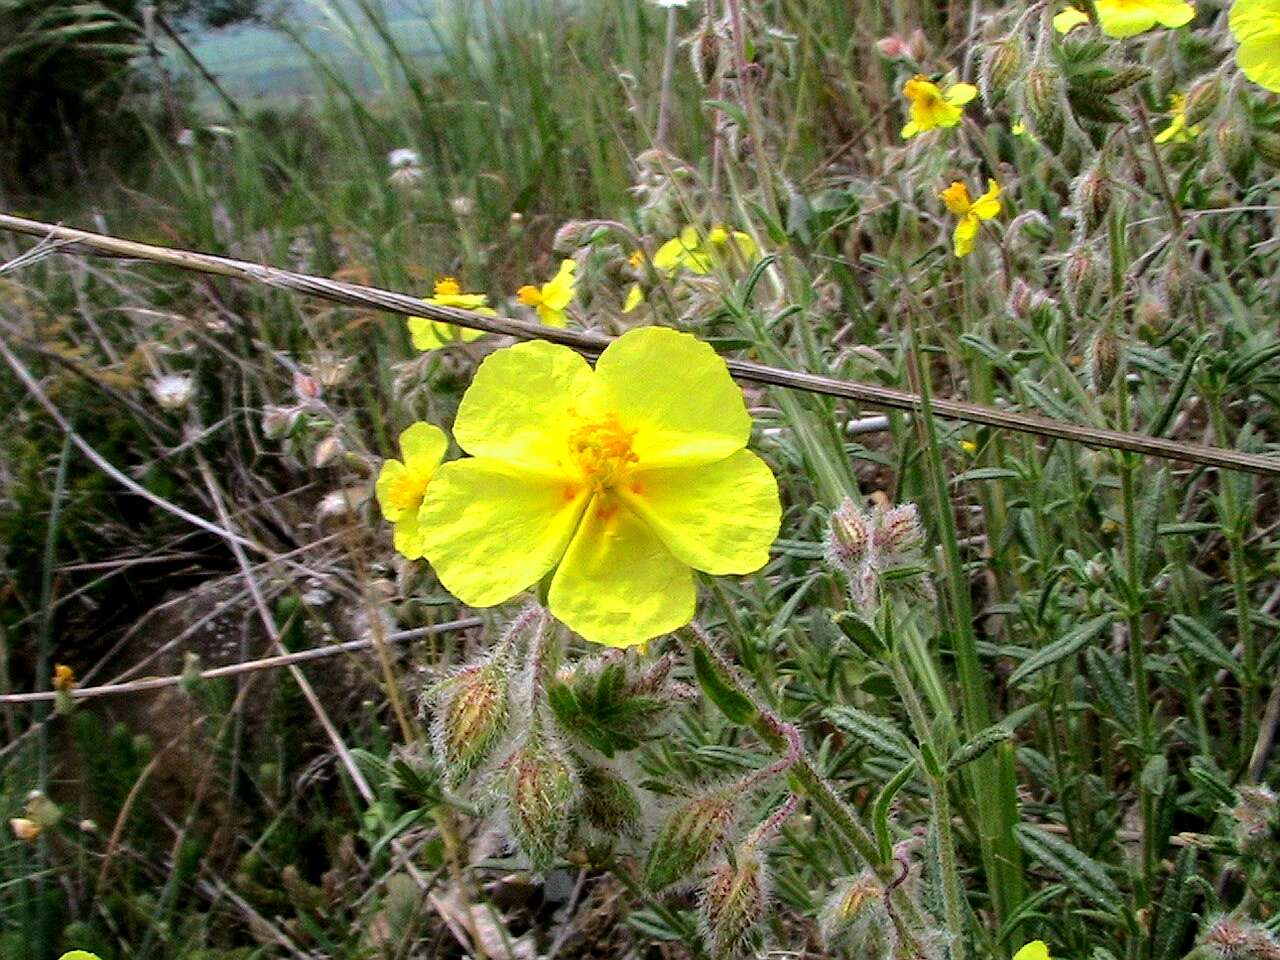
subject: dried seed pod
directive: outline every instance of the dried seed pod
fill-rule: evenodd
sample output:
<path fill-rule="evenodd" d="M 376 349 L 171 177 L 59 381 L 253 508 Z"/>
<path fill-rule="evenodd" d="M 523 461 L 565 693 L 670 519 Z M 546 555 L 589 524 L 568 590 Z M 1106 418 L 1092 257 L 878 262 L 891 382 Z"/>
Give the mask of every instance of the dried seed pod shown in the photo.
<path fill-rule="evenodd" d="M 509 683 L 506 657 L 487 658 L 464 667 L 429 691 L 426 700 L 436 703 L 430 731 L 436 755 L 449 781 L 456 784 L 487 759 L 507 729 L 509 717 L 508 695 Z"/>
<path fill-rule="evenodd" d="M 688 879 L 695 868 L 726 840 L 735 820 L 735 795 L 730 791 L 722 789 L 705 793 L 687 802 L 673 811 L 660 830 L 647 858 L 644 881 L 647 888 L 656 891 Z"/>
<path fill-rule="evenodd" d="M 732 957 L 740 953 L 749 944 L 753 931 L 764 915 L 767 898 L 766 867 L 762 851 L 752 842 L 738 847 L 732 862 L 726 861 L 719 864 L 712 870 L 703 889 L 700 906 L 709 952 L 715 960 Z"/>
<path fill-rule="evenodd" d="M 691 63 L 694 74 L 703 86 L 710 86 L 718 72 L 723 44 L 722 39 L 710 18 L 706 18 L 698 32 L 692 38 L 689 44 Z"/>
<path fill-rule="evenodd" d="M 500 785 L 513 838 L 536 870 L 549 868 L 565 835 L 578 791 L 574 772 L 564 751 L 542 732 L 541 725 L 535 722 L 522 742 L 502 764 Z"/>

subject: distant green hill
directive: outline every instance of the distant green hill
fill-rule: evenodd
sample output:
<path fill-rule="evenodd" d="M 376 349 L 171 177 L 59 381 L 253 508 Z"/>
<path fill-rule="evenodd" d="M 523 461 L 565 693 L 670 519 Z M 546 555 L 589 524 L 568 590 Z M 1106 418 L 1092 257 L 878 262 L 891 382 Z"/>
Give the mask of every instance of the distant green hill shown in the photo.
<path fill-rule="evenodd" d="M 359 48 L 360 37 L 372 34 L 356 0 L 293 0 L 283 17 L 286 27 L 297 34 L 298 41 L 276 28 L 262 25 L 242 25 L 197 33 L 189 40 L 198 57 L 234 97 L 245 100 L 299 97 L 315 93 L 320 89 L 314 67 L 303 48 L 302 43 L 340 71 L 357 89 L 377 89 L 377 78 Z M 439 48 L 431 27 L 431 18 L 439 12 L 436 0 L 381 0 L 387 22 L 404 50 L 414 57 L 432 57 Z M 176 60 L 178 70 L 186 65 Z"/>

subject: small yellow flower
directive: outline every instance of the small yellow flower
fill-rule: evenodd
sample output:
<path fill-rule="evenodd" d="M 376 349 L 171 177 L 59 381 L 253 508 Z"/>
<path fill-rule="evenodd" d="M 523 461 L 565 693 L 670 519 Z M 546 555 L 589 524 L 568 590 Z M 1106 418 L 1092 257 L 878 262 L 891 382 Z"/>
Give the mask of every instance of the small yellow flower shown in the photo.
<path fill-rule="evenodd" d="M 419 514 L 425 554 L 445 588 L 471 607 L 488 607 L 507 600 L 550 576 L 547 602 L 552 614 L 590 641 L 620 647 L 635 645 L 689 623 L 697 600 L 693 569 L 716 575 L 749 573 L 763 566 L 780 527 L 778 483 L 766 463 L 746 448 L 752 426 L 741 391 L 713 348 L 690 335 L 654 326 L 626 332 L 605 349 L 593 369 L 579 354 L 563 346 L 537 340 L 498 350 L 483 361 L 461 403 L 454 427 L 455 438 L 470 457 L 445 464 L 435 473 Z"/>
<path fill-rule="evenodd" d="M 1172 142 L 1187 142 L 1200 134 L 1201 130 L 1199 125 L 1188 126 L 1186 122 L 1186 99 L 1184 95 L 1175 92 L 1171 97 L 1171 124 L 1154 137 L 1156 143 Z"/>
<path fill-rule="evenodd" d="M 1028 943 L 1018 950 L 1014 955 L 1013 960 L 1051 960 L 1047 944 L 1043 941 L 1037 940 Z"/>
<path fill-rule="evenodd" d="M 418 519 L 424 495 L 447 450 L 448 442 L 442 429 L 420 420 L 400 433 L 399 444 L 403 461 L 388 459 L 383 464 L 375 485 L 375 492 L 384 517 L 394 525 L 394 548 L 409 560 L 423 557 L 423 532 Z"/>
<path fill-rule="evenodd" d="M 1020 137 L 1026 136 L 1028 132 L 1025 123 L 1021 120 L 1015 120 L 1009 129 L 1012 135 Z"/>
<path fill-rule="evenodd" d="M 64 664 L 55 664 L 52 683 L 55 691 L 64 692 L 68 692 L 75 688 L 77 681 L 74 672 L 71 667 Z"/>
<path fill-rule="evenodd" d="M 1238 44 L 1237 61 L 1241 70 L 1249 79 L 1268 90 L 1280 92 L 1280 0 L 1235 0 L 1229 15 L 1229 26 Z"/>
<path fill-rule="evenodd" d="M 721 226 L 714 227 L 703 237 L 699 229 L 693 226 L 686 226 L 679 235 L 664 243 L 655 254 L 652 261 L 655 268 L 669 274 L 683 268 L 695 274 L 706 275 L 718 264 L 722 262 L 725 254 L 740 259 L 741 263 L 749 265 L 759 258 L 759 250 L 753 239 L 745 232 L 728 230 Z"/>
<path fill-rule="evenodd" d="M 943 89 L 922 75 L 917 74 L 904 84 L 903 93 L 910 104 L 910 121 L 902 128 L 901 135 L 905 140 L 935 128 L 957 126 L 963 115 L 963 106 L 973 100 L 978 92 L 975 86 L 965 83 L 958 83 Z"/>
<path fill-rule="evenodd" d="M 1104 34 L 1117 38 L 1132 37 L 1147 31 L 1158 25 L 1171 28 L 1184 26 L 1195 17 L 1195 9 L 1188 0 L 1096 0 L 1100 28 Z M 1065 34 L 1076 27 L 1089 22 L 1088 15 L 1078 8 L 1070 6 L 1054 17 L 1054 25 L 1058 32 Z"/>
<path fill-rule="evenodd" d="M 631 312 L 645 302 L 645 294 L 643 289 L 639 283 L 634 283 L 630 288 L 626 297 L 622 310 L 624 314 Z"/>
<path fill-rule="evenodd" d="M 1000 187 L 994 179 L 988 179 L 988 191 L 975 200 L 971 200 L 967 187 L 963 182 L 956 181 L 940 194 L 948 209 L 959 218 L 954 234 L 954 252 L 957 257 L 964 257 L 972 251 L 982 221 L 989 220 L 1000 214 L 1001 206 L 999 199 Z"/>
<path fill-rule="evenodd" d="M 575 272 L 577 264 L 573 259 L 564 259 L 555 277 L 541 286 L 529 285 L 522 286 L 516 294 L 520 303 L 536 308 L 539 318 L 545 325 L 564 328 L 567 324 L 566 310 L 576 294 L 576 281 Z"/>
<path fill-rule="evenodd" d="M 425 352 L 453 343 L 474 341 L 483 335 L 483 331 L 465 328 L 412 315 L 407 321 L 414 347 Z M 464 309 L 491 316 L 497 315 L 487 304 L 487 297 L 483 294 L 463 294 L 457 279 L 446 277 L 435 282 L 433 296 L 424 301 L 429 304 Z"/>
<path fill-rule="evenodd" d="M 960 440 L 960 446 L 963 452 L 969 455 L 972 455 L 976 453 L 978 448 L 976 443 L 971 440 Z"/>

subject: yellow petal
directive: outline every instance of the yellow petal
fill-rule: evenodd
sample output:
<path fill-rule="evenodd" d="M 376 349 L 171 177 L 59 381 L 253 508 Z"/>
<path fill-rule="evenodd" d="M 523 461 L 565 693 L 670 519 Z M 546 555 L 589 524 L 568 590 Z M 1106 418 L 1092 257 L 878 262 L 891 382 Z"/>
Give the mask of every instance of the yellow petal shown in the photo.
<path fill-rule="evenodd" d="M 557 328 L 563 328 L 567 326 L 567 315 L 564 310 L 551 308 L 545 302 L 536 309 L 540 320 L 544 325 Z"/>
<path fill-rule="evenodd" d="M 678 559 L 696 569 L 715 575 L 751 573 L 767 563 L 770 547 L 778 535 L 781 513 L 777 482 L 768 466 L 753 452 L 742 450 L 714 464 L 640 471 L 620 493 L 626 504 L 655 532 Z"/>
<path fill-rule="evenodd" d="M 414 316 L 407 320 L 413 346 L 420 351 L 429 351 L 444 346 L 464 342 L 471 342 L 484 335 L 483 331 L 454 325 Z"/>
<path fill-rule="evenodd" d="M 540 580 L 561 558 L 587 503 L 586 489 L 548 477 L 526 473 L 505 463 L 481 457 L 459 460 L 443 465 L 432 479 L 418 517 L 424 553 L 444 587 L 461 601 L 473 607 L 486 607 L 505 601 Z"/>
<path fill-rule="evenodd" d="M 1194 7 L 1185 0 L 1097 0 L 1097 7 L 1102 31 L 1109 36 L 1120 38 L 1131 37 L 1149 30 L 1158 24 L 1165 27 L 1180 27 L 1189 22 L 1195 15 Z"/>
<path fill-rule="evenodd" d="M 1050 955 L 1046 942 L 1038 940 L 1027 943 L 1014 954 L 1013 960 L 1050 960 Z"/>
<path fill-rule="evenodd" d="M 1280 92 L 1280 29 L 1274 34 L 1263 40 L 1254 40 L 1240 45 L 1237 55 L 1238 63 L 1241 70 L 1251 81 L 1270 91 Z"/>
<path fill-rule="evenodd" d="M 956 257 L 963 257 L 972 252 L 979 227 L 979 219 L 969 213 L 961 218 L 954 231 L 954 252 Z"/>
<path fill-rule="evenodd" d="M 576 279 L 575 275 L 576 263 L 573 259 L 564 259 L 555 277 L 543 286 L 541 293 L 542 304 L 555 311 L 562 312 L 573 300 L 576 289 Z"/>
<path fill-rule="evenodd" d="M 710 346 L 691 335 L 660 327 L 643 327 L 628 331 L 607 347 L 598 360 L 595 372 L 603 389 L 603 404 L 616 413 L 626 428 L 636 431 L 632 447 L 641 468 L 716 462 L 745 447 L 752 427 L 741 390 L 730 376 L 725 363 Z"/>
<path fill-rule="evenodd" d="M 953 181 L 945 190 L 941 191 L 940 196 L 949 211 L 955 215 L 962 216 L 968 213 L 973 205 L 966 184 L 960 181 Z"/>
<path fill-rule="evenodd" d="M 1000 214 L 1001 206 L 999 199 L 1000 188 L 997 182 L 989 179 L 987 192 L 982 195 L 973 203 L 970 212 L 980 220 L 989 220 Z"/>
<path fill-rule="evenodd" d="M 670 274 L 683 266 L 689 266 L 689 262 L 699 251 L 701 242 L 698 231 L 694 226 L 683 228 L 680 235 L 665 242 L 655 254 L 652 262 L 655 268 Z M 694 272 L 705 272 L 695 268 Z"/>
<path fill-rule="evenodd" d="M 640 519 L 610 496 L 595 497 L 553 578 L 549 594 L 549 608 L 556 617 L 589 641 L 616 647 L 634 646 L 689 623 L 695 612 L 696 594 L 692 573 Z"/>
<path fill-rule="evenodd" d="M 405 465 L 411 470 L 434 471 L 444 457 L 448 447 L 448 440 L 443 430 L 433 424 L 418 420 L 399 435 L 399 446 Z"/>
<path fill-rule="evenodd" d="M 623 314 L 633 311 L 645 301 L 645 295 L 643 290 L 639 283 L 635 283 L 630 287 L 622 309 Z"/>
<path fill-rule="evenodd" d="M 389 521 L 395 522 L 403 517 L 409 511 L 416 510 L 420 502 L 420 498 L 409 499 L 400 493 L 411 480 L 404 464 L 398 460 L 388 459 L 382 465 L 375 486 L 375 494 L 384 517 Z"/>
<path fill-rule="evenodd" d="M 922 132 L 922 128 L 915 120 L 910 121 L 902 128 L 901 135 L 902 139 L 909 139 Z"/>
<path fill-rule="evenodd" d="M 453 431 L 459 446 L 472 455 L 491 457 L 551 475 L 567 476 L 569 423 L 575 412 L 587 414 L 596 377 L 585 360 L 570 348 L 541 341 L 530 341 L 496 351 L 481 363 L 460 405 Z"/>
<path fill-rule="evenodd" d="M 421 559 L 424 555 L 424 529 L 419 521 L 418 512 L 412 512 L 406 514 L 394 523 L 393 532 L 393 543 L 395 550 L 408 559 L 413 560 Z"/>
<path fill-rule="evenodd" d="M 1054 28 L 1060 33 L 1065 34 L 1076 27 L 1089 23 L 1089 15 L 1074 7 L 1068 7 L 1053 18 Z"/>
<path fill-rule="evenodd" d="M 961 106 L 970 102 L 977 96 L 978 90 L 976 86 L 966 83 L 958 83 L 949 87 L 945 93 L 945 100 L 954 106 Z"/>
<path fill-rule="evenodd" d="M 1280 0 L 1235 0 L 1231 7 L 1229 17 L 1229 26 L 1238 43 L 1244 44 L 1257 40 L 1263 40 L 1280 32 Z"/>
<path fill-rule="evenodd" d="M 475 311 L 493 315 L 492 309 L 487 307 L 487 296 L 483 294 L 441 294 L 426 299 L 426 302 L 431 304 Z"/>

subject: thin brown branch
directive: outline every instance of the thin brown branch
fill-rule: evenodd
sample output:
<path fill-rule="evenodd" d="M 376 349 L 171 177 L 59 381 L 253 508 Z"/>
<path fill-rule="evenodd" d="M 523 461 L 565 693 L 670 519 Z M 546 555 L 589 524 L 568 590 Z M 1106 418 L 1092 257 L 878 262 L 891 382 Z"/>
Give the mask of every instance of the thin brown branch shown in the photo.
<path fill-rule="evenodd" d="M 140 243 L 0 213 L 0 229 L 42 238 L 73 241 L 68 251 L 145 260 L 195 272 L 243 280 L 356 307 L 424 317 L 490 333 L 560 343 L 590 356 L 598 355 L 612 341 L 609 337 L 435 305 L 405 294 L 308 275 L 224 257 Z M 1280 476 L 1280 459 L 1236 450 L 1090 426 L 958 400 L 934 398 L 930 409 L 934 416 L 1165 459 L 1270 476 Z M 917 412 L 922 408 L 918 393 L 727 358 L 728 369 L 739 379 L 862 402 L 877 407 Z"/>

